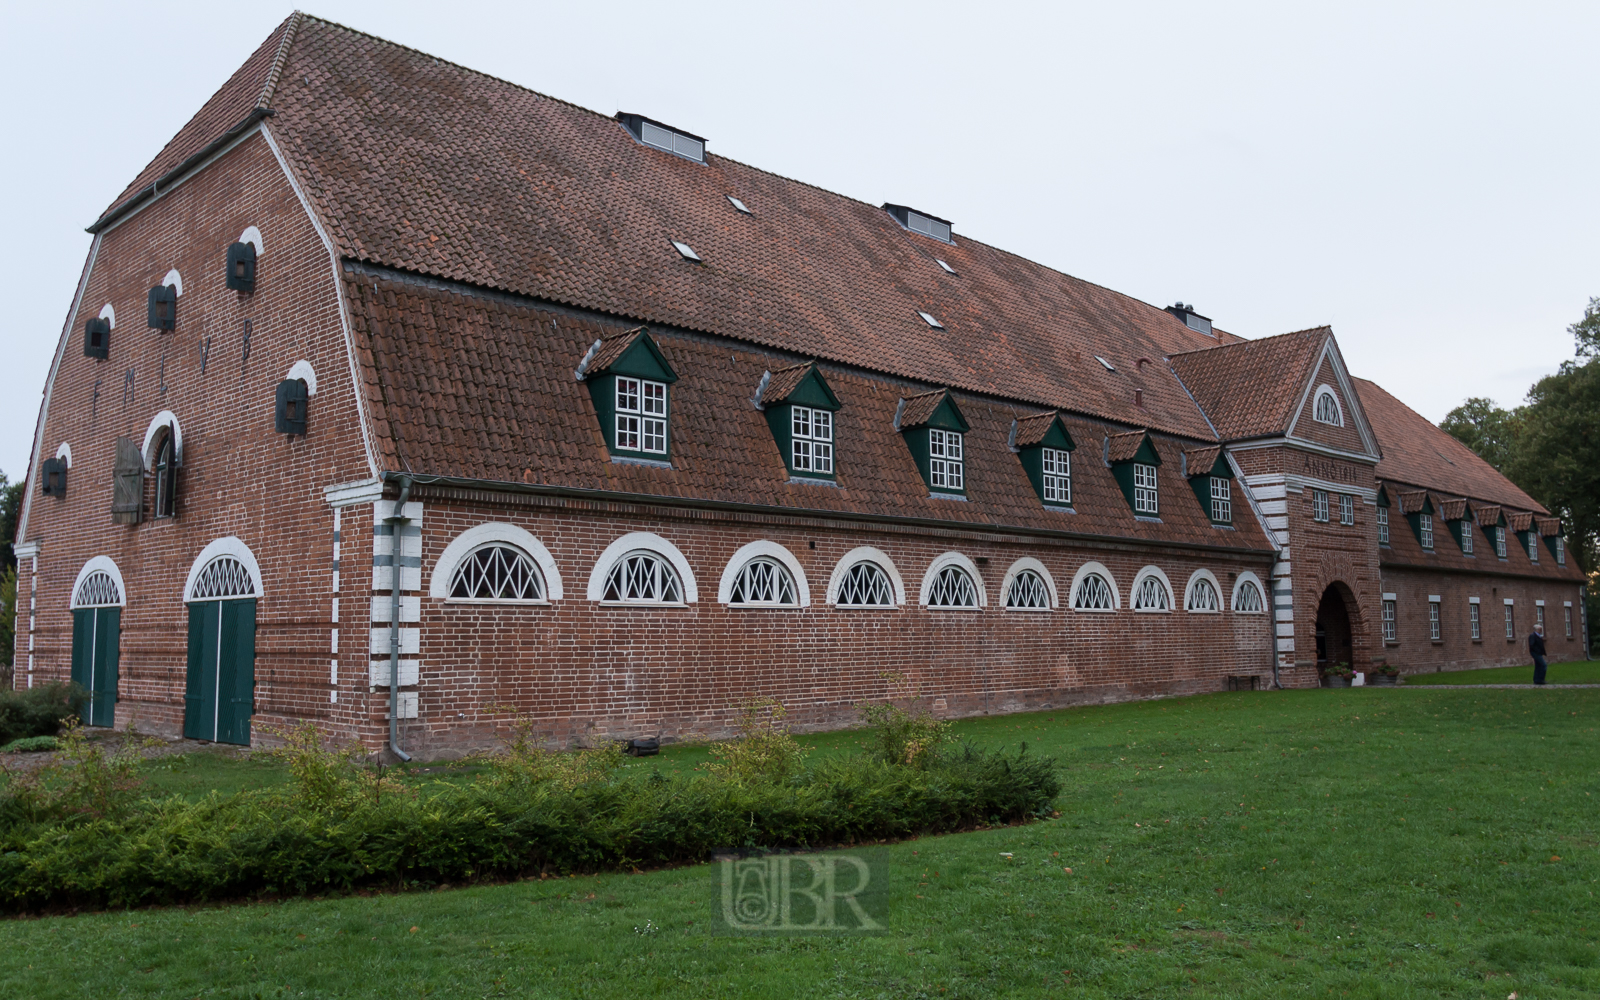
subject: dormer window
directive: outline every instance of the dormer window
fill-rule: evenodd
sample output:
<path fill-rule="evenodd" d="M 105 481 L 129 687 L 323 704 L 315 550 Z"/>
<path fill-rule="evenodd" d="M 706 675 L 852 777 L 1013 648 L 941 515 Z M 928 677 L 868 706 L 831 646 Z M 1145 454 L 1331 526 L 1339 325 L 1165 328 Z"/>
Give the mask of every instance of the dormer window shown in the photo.
<path fill-rule="evenodd" d="M 1188 329 L 1209 336 L 1215 336 L 1211 319 L 1197 313 L 1193 306 L 1178 302 L 1164 310 L 1182 320 Z"/>
<path fill-rule="evenodd" d="M 813 361 L 764 373 L 752 403 L 763 412 L 791 476 L 804 480 L 832 480 L 836 479 L 835 414 L 842 406 Z"/>
<path fill-rule="evenodd" d="M 1049 411 L 1014 418 L 1009 442 L 1011 449 L 1018 454 L 1024 469 L 1044 506 L 1056 509 L 1070 509 L 1072 504 L 1072 451 L 1076 445 L 1057 411 Z"/>
<path fill-rule="evenodd" d="M 586 382 L 609 449 L 613 452 L 613 461 L 639 460 L 664 464 L 670 457 L 670 386 L 678 378 L 645 329 L 639 328 L 594 343 L 575 373 L 580 380 Z"/>
<path fill-rule="evenodd" d="M 1507 548 L 1505 527 L 1497 525 L 1494 529 L 1496 551 L 1498 558 L 1504 559 L 1507 558 Z"/>
<path fill-rule="evenodd" d="M 1557 535 L 1554 539 L 1554 547 L 1558 565 L 1566 566 L 1566 559 L 1564 541 L 1564 537 Z"/>
<path fill-rule="evenodd" d="M 947 243 L 952 243 L 952 224 L 948 221 L 899 205 L 885 204 L 884 208 L 903 226 L 910 231 L 931 237 Z"/>
<path fill-rule="evenodd" d="M 1527 533 L 1527 549 L 1530 562 L 1535 563 L 1539 562 L 1538 555 L 1538 551 L 1537 536 L 1536 532 L 1531 531 Z"/>
<path fill-rule="evenodd" d="M 616 119 L 642 144 L 698 162 L 704 163 L 706 139 L 635 114 L 618 112 Z"/>
<path fill-rule="evenodd" d="M 1134 496 L 1134 508 L 1136 513 L 1154 516 L 1159 512 L 1158 486 L 1155 466 L 1141 463 L 1134 463 L 1133 468 Z"/>
<path fill-rule="evenodd" d="M 667 429 L 667 386 L 659 382 L 618 376 L 616 380 L 616 447 L 620 450 L 628 450 L 665 454 Z"/>
<path fill-rule="evenodd" d="M 792 448 L 791 468 L 798 473 L 808 473 L 832 476 L 834 471 L 833 454 L 833 414 L 827 410 L 795 405 L 791 406 Z"/>
<path fill-rule="evenodd" d="M 948 390 L 940 389 L 899 400 L 894 423 L 905 441 L 932 496 L 965 499 L 964 434 L 971 429 Z"/>
<path fill-rule="evenodd" d="M 1418 517 L 1418 525 L 1419 541 L 1422 547 L 1427 550 L 1432 550 L 1434 546 L 1433 519 L 1432 515 L 1428 513 L 1420 513 Z"/>
<path fill-rule="evenodd" d="M 1042 494 L 1045 502 L 1071 506 L 1071 455 L 1068 451 L 1045 447 L 1041 452 L 1042 480 Z"/>
<path fill-rule="evenodd" d="M 1316 394 L 1313 417 L 1316 421 L 1337 426 L 1343 426 L 1342 411 L 1336 395 L 1331 388 L 1324 386 L 1318 389 Z"/>
<path fill-rule="evenodd" d="M 1231 487 L 1228 479 L 1212 475 L 1210 479 L 1211 497 L 1211 518 L 1214 523 L 1231 523 Z"/>
<path fill-rule="evenodd" d="M 1376 510 L 1376 518 L 1379 544 L 1385 546 L 1390 545 L 1389 522 L 1389 507 L 1380 505 Z"/>
<path fill-rule="evenodd" d="M 958 492 L 964 490 L 963 435 L 959 432 L 929 428 L 929 455 L 930 485 L 932 489 Z"/>

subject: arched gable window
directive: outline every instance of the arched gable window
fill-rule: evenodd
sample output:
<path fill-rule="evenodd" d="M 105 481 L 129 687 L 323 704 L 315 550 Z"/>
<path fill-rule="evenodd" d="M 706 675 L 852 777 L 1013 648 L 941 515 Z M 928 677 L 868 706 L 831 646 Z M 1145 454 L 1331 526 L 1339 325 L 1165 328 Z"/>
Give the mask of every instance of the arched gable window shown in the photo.
<path fill-rule="evenodd" d="M 1004 596 L 1004 605 L 1008 610 L 1047 611 L 1054 609 L 1058 604 L 1055 584 L 1047 568 L 1035 558 L 1022 556 L 1011 565 L 1002 581 L 1001 592 Z"/>
<path fill-rule="evenodd" d="M 923 578 L 920 603 L 929 607 L 960 609 L 977 609 L 987 605 L 986 597 L 976 565 L 966 556 L 958 552 L 947 552 L 936 558 L 930 565 Z"/>
<path fill-rule="evenodd" d="M 539 539 L 518 526 L 501 522 L 486 522 L 465 530 L 450 541 L 436 561 L 429 583 L 429 597 L 454 601 L 540 604 L 563 599 L 563 585 L 555 560 Z"/>
<path fill-rule="evenodd" d="M 1234 613 L 1255 614 L 1263 613 L 1265 609 L 1264 593 L 1260 580 L 1252 573 L 1247 571 L 1240 574 L 1235 583 L 1231 604 Z"/>
<path fill-rule="evenodd" d="M 828 598 L 830 604 L 845 608 L 855 607 L 868 608 L 895 607 L 904 602 L 904 588 L 896 568 L 886 554 L 874 548 L 863 546 L 849 552 L 837 563 L 830 582 Z"/>
<path fill-rule="evenodd" d="M 1120 602 L 1115 583 L 1108 569 L 1098 562 L 1088 562 L 1078 569 L 1072 587 L 1072 607 L 1075 611 L 1108 612 L 1119 610 Z"/>
<path fill-rule="evenodd" d="M 1186 590 L 1185 605 L 1186 610 L 1192 613 L 1221 613 L 1222 607 L 1219 586 L 1213 574 L 1201 568 L 1192 574 Z"/>
<path fill-rule="evenodd" d="M 1155 566 L 1146 566 L 1137 576 L 1133 587 L 1131 604 L 1133 611 L 1150 612 L 1169 612 L 1172 608 L 1171 589 L 1164 573 Z"/>
<path fill-rule="evenodd" d="M 694 603 L 698 600 L 697 586 L 689 564 L 677 547 L 665 538 L 650 532 L 632 532 L 617 539 L 602 553 L 591 574 L 588 589 L 589 600 L 613 604 L 678 605 Z"/>
<path fill-rule="evenodd" d="M 1316 421 L 1339 426 L 1343 425 L 1342 409 L 1335 393 L 1332 388 L 1324 384 L 1316 389 L 1313 416 Z"/>
<path fill-rule="evenodd" d="M 752 608 L 775 607 L 809 607 L 810 594 L 803 567 L 785 547 L 774 541 L 763 539 L 743 545 L 728 562 L 723 572 L 718 591 L 718 602 L 732 606 Z"/>

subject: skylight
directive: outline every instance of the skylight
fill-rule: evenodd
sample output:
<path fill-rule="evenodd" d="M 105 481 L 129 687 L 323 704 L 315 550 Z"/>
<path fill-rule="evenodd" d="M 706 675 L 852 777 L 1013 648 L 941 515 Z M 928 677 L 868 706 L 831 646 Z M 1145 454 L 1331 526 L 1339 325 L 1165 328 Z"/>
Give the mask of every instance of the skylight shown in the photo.
<path fill-rule="evenodd" d="M 912 209 L 906 206 L 886 203 L 883 207 L 903 226 L 911 231 L 931 237 L 947 243 L 952 243 L 952 227 L 950 222 Z"/>
<path fill-rule="evenodd" d="M 701 262 L 701 258 L 688 244 L 673 240 L 672 244 L 684 259 L 696 262 Z"/>
<path fill-rule="evenodd" d="M 944 326 L 933 316 L 926 312 L 919 311 L 918 314 L 930 327 L 943 330 Z"/>
<path fill-rule="evenodd" d="M 957 273 L 954 268 L 942 259 L 936 259 L 936 263 L 945 271 L 953 275 Z"/>
<path fill-rule="evenodd" d="M 640 143 L 698 162 L 705 162 L 705 139 L 648 119 L 638 114 L 617 112 L 616 118 Z"/>
<path fill-rule="evenodd" d="M 728 194 L 727 199 L 739 212 L 746 214 L 752 214 L 743 202 L 738 198 Z"/>
<path fill-rule="evenodd" d="M 1116 370 L 1112 363 L 1100 356 L 1096 355 L 1095 358 L 1107 371 L 1115 372 Z"/>

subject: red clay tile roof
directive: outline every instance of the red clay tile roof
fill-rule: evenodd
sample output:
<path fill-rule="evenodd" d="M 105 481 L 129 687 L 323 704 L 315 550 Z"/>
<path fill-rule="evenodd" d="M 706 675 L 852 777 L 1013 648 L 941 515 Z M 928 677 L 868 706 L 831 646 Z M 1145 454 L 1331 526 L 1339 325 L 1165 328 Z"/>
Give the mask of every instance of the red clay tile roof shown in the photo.
<path fill-rule="evenodd" d="M 1548 514 L 1546 510 L 1467 447 L 1371 381 L 1354 378 L 1361 403 L 1378 438 L 1383 456 L 1377 467 L 1378 479 L 1420 487 L 1429 487 L 1448 494 Z"/>
<path fill-rule="evenodd" d="M 605 371 L 620 358 L 644 332 L 644 328 L 636 327 L 626 331 L 601 339 L 599 348 L 584 370 L 586 375 L 592 373 L 597 375 Z"/>
<path fill-rule="evenodd" d="M 1233 338 L 1201 335 L 1164 310 L 956 234 L 954 246 L 906 231 L 879 205 L 848 198 L 710 154 L 703 164 L 642 146 L 616 120 L 337 25 L 308 17 L 299 22 L 274 96 L 269 127 L 343 256 L 661 325 L 720 334 L 798 355 L 1162 430 L 1200 440 L 1214 438 L 1203 416 L 1165 365 L 1137 371 L 1133 360 L 1195 350 Z M 705 263 L 681 260 L 669 238 L 692 244 Z M 947 329 L 931 330 L 916 313 L 935 314 Z M 740 214 L 725 197 L 740 197 L 754 214 Z M 1098 353 L 1119 367 L 1113 374 L 1093 359 Z M 958 276 L 938 268 L 936 257 L 951 263 Z M 1134 388 L 1142 389 L 1143 409 L 1133 406 Z"/>
<path fill-rule="evenodd" d="M 897 426 L 902 430 L 918 426 L 930 419 L 939 405 L 948 394 L 948 390 L 942 388 L 903 398 L 903 406 L 899 408 Z"/>
<path fill-rule="evenodd" d="M 1014 443 L 1018 448 L 1039 444 L 1045 437 L 1059 414 L 1054 410 L 1017 417 Z"/>
<path fill-rule="evenodd" d="M 1106 461 L 1113 463 L 1128 461 L 1135 456 L 1148 433 L 1145 429 L 1107 435 Z"/>
<path fill-rule="evenodd" d="M 284 21 L 166 145 L 101 215 L 102 220 L 244 121 L 254 112 L 268 107 L 273 88 L 279 77 L 284 52 L 292 40 L 295 26 L 304 16 L 297 13 Z"/>
<path fill-rule="evenodd" d="M 1400 492 L 1395 495 L 1401 513 L 1406 515 L 1415 514 L 1421 512 L 1426 503 L 1428 494 L 1425 490 Z"/>
<path fill-rule="evenodd" d="M 1424 550 L 1413 527 L 1405 519 L 1393 517 L 1390 523 L 1390 545 L 1379 549 L 1380 563 L 1385 566 L 1439 570 L 1463 570 L 1513 573 L 1524 576 L 1573 583 L 1581 581 L 1583 575 L 1572 559 L 1564 567 L 1552 559 L 1542 559 L 1536 563 L 1529 560 L 1526 548 L 1512 541 L 1507 547 L 1506 558 L 1498 559 L 1486 529 L 1499 520 L 1500 507 L 1484 504 L 1476 507 L 1477 523 L 1473 556 L 1463 552 L 1453 532 L 1444 530 L 1436 523 L 1433 549 Z M 1392 503 L 1399 496 L 1401 487 L 1389 482 L 1386 487 Z M 1435 506 L 1439 508 L 1462 501 L 1440 501 L 1435 497 Z M 1409 495 L 1420 496 L 1420 491 Z"/>
<path fill-rule="evenodd" d="M 1276 435 L 1286 432 L 1319 352 L 1331 332 L 1327 326 L 1173 355 L 1171 365 L 1224 441 Z"/>
<path fill-rule="evenodd" d="M 761 392 L 761 403 L 766 404 L 782 403 L 796 389 L 815 366 L 814 362 L 808 361 L 773 371 L 765 389 Z"/>
<path fill-rule="evenodd" d="M 955 525 L 997 525 L 1272 552 L 1255 519 L 1239 518 L 1233 531 L 1219 532 L 1176 472 L 1180 439 L 1152 435 L 1154 446 L 1166 461 L 1157 477 L 1165 496 L 1161 524 L 1136 520 L 1111 472 L 1098 462 L 1085 462 L 1074 470 L 1074 514 L 1044 508 L 1018 456 L 1006 447 L 1015 410 L 1010 404 L 958 394 L 958 404 L 969 423 L 965 504 L 933 499 L 892 419 L 903 390 L 882 378 L 824 363 L 824 376 L 844 406 L 835 417 L 838 487 L 792 482 L 769 426 L 748 399 L 762 372 L 788 360 L 760 348 L 730 348 L 698 336 L 651 329 L 657 345 L 681 378 L 672 386 L 672 469 L 611 462 L 588 389 L 572 378 L 573 363 L 595 339 L 615 336 L 621 326 L 537 309 L 506 296 L 362 269 L 350 271 L 345 282 L 353 332 L 385 468 L 495 482 L 527 483 L 850 514 L 935 518 Z M 1062 419 L 1077 441 L 1099 440 L 1107 427 L 1101 422 L 1069 415 Z"/>
<path fill-rule="evenodd" d="M 1547 518 L 1536 518 L 1536 522 L 1541 536 L 1556 536 L 1562 534 L 1562 521 L 1558 518 L 1551 517 Z"/>
<path fill-rule="evenodd" d="M 1184 450 L 1186 475 L 1190 477 L 1207 474 L 1214 467 L 1221 452 L 1220 445 Z"/>
<path fill-rule="evenodd" d="M 1530 512 L 1520 511 L 1513 511 L 1506 514 L 1507 523 L 1510 530 L 1518 532 L 1522 532 L 1531 530 L 1534 515 Z"/>
<path fill-rule="evenodd" d="M 1456 499 L 1452 500 L 1436 500 L 1436 509 L 1442 520 L 1451 521 L 1461 520 L 1465 518 L 1467 513 L 1467 501 L 1463 499 Z"/>
<path fill-rule="evenodd" d="M 1477 524 L 1482 527 L 1495 526 L 1502 517 L 1502 508 L 1497 505 L 1480 504 L 1474 508 L 1474 516 Z"/>

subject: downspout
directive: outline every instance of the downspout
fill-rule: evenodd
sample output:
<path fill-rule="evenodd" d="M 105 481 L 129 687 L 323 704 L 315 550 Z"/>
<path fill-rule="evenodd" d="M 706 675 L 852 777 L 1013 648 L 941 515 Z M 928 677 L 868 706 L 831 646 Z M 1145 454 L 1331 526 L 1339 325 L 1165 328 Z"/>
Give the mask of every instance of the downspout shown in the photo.
<path fill-rule="evenodd" d="M 396 477 L 401 489 L 392 516 L 384 520 L 392 529 L 392 598 L 390 635 L 389 748 L 402 761 L 412 760 L 398 745 L 398 712 L 401 594 L 401 573 L 403 529 L 411 520 L 402 514 L 412 486 L 412 478 L 406 474 Z"/>

